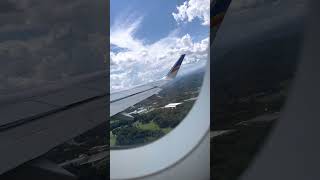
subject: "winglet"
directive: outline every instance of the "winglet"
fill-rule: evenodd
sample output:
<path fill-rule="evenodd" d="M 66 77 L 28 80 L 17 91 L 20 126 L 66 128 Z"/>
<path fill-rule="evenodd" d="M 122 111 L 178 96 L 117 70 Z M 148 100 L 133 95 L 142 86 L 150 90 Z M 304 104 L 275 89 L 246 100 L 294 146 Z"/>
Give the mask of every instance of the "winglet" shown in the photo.
<path fill-rule="evenodd" d="M 169 72 L 165 77 L 165 79 L 173 79 L 175 78 L 177 74 L 184 59 L 185 55 L 186 54 L 182 54 L 178 60 L 174 65 Z"/>

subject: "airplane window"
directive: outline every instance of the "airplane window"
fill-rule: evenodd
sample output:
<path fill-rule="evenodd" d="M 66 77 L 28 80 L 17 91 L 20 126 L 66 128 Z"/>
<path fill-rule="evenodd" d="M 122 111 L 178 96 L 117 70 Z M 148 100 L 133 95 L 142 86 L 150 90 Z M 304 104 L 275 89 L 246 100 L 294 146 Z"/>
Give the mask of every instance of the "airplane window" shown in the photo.
<path fill-rule="evenodd" d="M 98 15 L 94 13 L 88 14 L 85 7 L 89 7 L 89 11 L 93 9 L 97 9 L 97 5 L 77 1 L 56 1 L 52 0 L 35 2 L 27 0 L 22 2 L 16 1 L 3 0 L 0 4 L 0 17 L 1 23 L 0 32 L 0 57 L 1 61 L 0 68 L 0 95 L 4 95 L 21 91 L 56 81 L 64 80 L 72 77 L 105 69 L 102 62 L 104 50 L 102 46 L 106 41 L 105 29 L 101 28 L 102 19 L 91 17 Z"/>
<path fill-rule="evenodd" d="M 290 87 L 294 80 L 303 38 L 304 26 L 304 11 L 305 3 L 301 1 L 243 1 L 232 1 L 227 15 L 211 47 L 211 64 L 213 87 L 211 91 L 213 95 L 212 104 L 213 108 L 211 126 L 211 174 L 213 179 L 225 179 L 229 180 L 237 179 L 250 164 L 268 136 L 280 118 L 286 100 L 290 93 Z"/>
<path fill-rule="evenodd" d="M 190 1 L 151 1 L 147 0 L 135 1 L 123 1 L 111 0 L 110 9 L 110 48 L 110 124 L 110 148 L 130 148 L 150 143 L 164 136 L 178 126 L 191 109 L 198 96 L 203 80 L 205 65 L 208 58 L 209 36 L 209 0 L 204 0 L 200 3 L 194 4 Z M 183 7 L 196 8 L 200 9 L 199 14 L 188 14 Z"/>

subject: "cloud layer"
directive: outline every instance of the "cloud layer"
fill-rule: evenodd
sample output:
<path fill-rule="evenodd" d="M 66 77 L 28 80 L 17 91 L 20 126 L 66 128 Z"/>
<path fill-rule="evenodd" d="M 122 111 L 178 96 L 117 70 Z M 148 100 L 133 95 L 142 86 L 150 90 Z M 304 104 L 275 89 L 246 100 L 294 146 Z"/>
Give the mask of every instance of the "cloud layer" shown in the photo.
<path fill-rule="evenodd" d="M 184 64 L 195 63 L 201 61 L 206 60 L 208 56 L 208 45 L 209 39 L 208 37 L 196 43 L 188 33 L 180 37 L 177 35 L 178 30 L 173 30 L 168 36 L 164 37 L 153 43 L 146 43 L 142 40 L 135 37 L 135 32 L 139 30 L 143 17 L 130 17 L 124 20 L 120 19 L 116 20 L 115 24 L 111 26 L 110 37 L 111 49 L 110 53 L 111 61 L 111 71 L 110 73 L 111 91 L 127 89 L 133 86 L 149 82 L 162 77 L 166 73 L 179 57 L 182 54 L 187 54 Z"/>
<path fill-rule="evenodd" d="M 188 0 L 190 1 L 186 1 L 181 5 L 177 7 L 178 12 L 176 13 L 172 13 L 172 14 L 174 18 L 177 22 L 186 22 L 184 21 L 191 22 L 197 18 L 201 20 L 202 21 L 202 25 L 209 25 L 210 23 L 210 0 Z"/>

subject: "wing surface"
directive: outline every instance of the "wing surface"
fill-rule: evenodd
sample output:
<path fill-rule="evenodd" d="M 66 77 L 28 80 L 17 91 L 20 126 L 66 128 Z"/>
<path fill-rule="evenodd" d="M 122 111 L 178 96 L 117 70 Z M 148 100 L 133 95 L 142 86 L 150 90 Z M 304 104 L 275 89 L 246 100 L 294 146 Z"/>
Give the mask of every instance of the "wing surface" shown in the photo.
<path fill-rule="evenodd" d="M 110 116 L 112 116 L 126 109 L 131 106 L 132 106 L 153 95 L 159 93 L 162 89 L 163 86 L 175 78 L 177 74 L 185 56 L 183 53 L 165 77 L 157 81 L 135 87 L 131 89 L 117 92 L 113 93 L 111 93 L 110 98 Z"/>

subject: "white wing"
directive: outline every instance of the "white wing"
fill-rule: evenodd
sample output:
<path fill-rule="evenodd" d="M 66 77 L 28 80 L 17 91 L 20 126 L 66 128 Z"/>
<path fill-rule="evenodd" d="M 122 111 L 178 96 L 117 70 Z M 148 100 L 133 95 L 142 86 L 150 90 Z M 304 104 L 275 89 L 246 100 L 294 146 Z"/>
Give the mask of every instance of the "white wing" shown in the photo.
<path fill-rule="evenodd" d="M 53 148 L 97 126 L 107 122 L 106 110 L 107 90 L 106 77 L 108 73 L 104 71 L 84 75 L 74 78 L 50 84 L 44 87 L 29 90 L 8 96 L 0 96 L 0 140 L 1 144 L 0 153 L 0 174 L 12 169 L 24 163 L 34 159 L 44 154 Z M 130 90 L 115 93 L 110 96 L 111 103 L 110 104 L 111 114 L 115 114 L 136 103 L 160 91 L 160 87 L 171 79 L 175 77 L 183 59 L 183 54 L 168 74 L 166 78 L 143 86 L 139 86 Z"/>
<path fill-rule="evenodd" d="M 161 87 L 167 83 L 174 78 L 175 78 L 178 72 L 185 55 L 183 54 L 174 65 L 169 72 L 163 79 L 156 81 L 127 90 L 114 93 L 113 92 L 110 96 L 110 116 L 112 116 L 145 99 L 155 94 L 156 94 L 162 90 Z"/>

